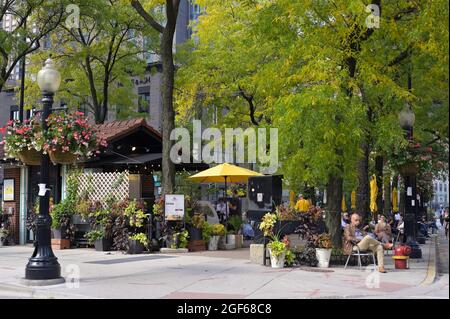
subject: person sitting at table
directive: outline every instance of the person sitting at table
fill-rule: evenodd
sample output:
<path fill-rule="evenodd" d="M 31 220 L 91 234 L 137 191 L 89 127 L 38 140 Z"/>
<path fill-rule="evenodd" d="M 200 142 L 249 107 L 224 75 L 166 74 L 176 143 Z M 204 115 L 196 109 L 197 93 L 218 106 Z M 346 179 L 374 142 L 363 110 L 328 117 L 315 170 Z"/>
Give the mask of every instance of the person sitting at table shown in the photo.
<path fill-rule="evenodd" d="M 384 249 L 392 249 L 393 245 L 392 243 L 381 243 L 370 236 L 366 234 L 364 230 L 359 229 L 360 222 L 360 218 L 359 214 L 355 213 L 351 217 L 351 223 L 344 229 L 344 233 L 343 244 L 345 254 L 350 254 L 354 251 L 360 250 L 361 251 L 365 251 L 369 250 L 377 255 L 378 267 L 378 271 L 381 273 L 386 273 L 386 270 L 384 268 Z"/>
<path fill-rule="evenodd" d="M 387 243 L 391 241 L 392 239 L 392 233 L 390 225 L 385 221 L 385 216 L 380 214 L 380 218 L 378 222 L 375 227 L 374 233 L 375 233 L 377 239 L 383 243 Z"/>

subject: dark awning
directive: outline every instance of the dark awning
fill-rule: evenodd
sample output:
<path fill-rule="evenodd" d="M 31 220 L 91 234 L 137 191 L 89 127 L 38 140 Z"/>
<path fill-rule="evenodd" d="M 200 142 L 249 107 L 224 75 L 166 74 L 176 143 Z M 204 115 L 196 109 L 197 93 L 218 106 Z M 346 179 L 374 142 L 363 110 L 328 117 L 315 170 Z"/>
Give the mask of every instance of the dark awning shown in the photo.
<path fill-rule="evenodd" d="M 102 164 L 106 165 L 111 164 L 144 164 L 163 159 L 162 158 L 162 153 L 149 153 L 145 154 L 135 154 L 127 156 L 119 156 L 112 159 L 108 159 L 102 160 Z"/>

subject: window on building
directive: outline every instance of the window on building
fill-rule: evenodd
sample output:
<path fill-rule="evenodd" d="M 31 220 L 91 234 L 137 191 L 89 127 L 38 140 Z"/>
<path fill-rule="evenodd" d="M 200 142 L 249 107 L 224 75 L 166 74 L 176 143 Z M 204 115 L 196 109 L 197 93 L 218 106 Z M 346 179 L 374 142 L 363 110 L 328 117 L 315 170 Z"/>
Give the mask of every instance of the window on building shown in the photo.
<path fill-rule="evenodd" d="M 434 191 L 437 191 L 437 185 L 438 184 L 434 183 Z"/>
<path fill-rule="evenodd" d="M 146 93 L 140 93 L 138 96 L 138 112 L 141 113 L 149 113 L 150 109 L 150 93 L 148 92 L 144 92 Z"/>
<path fill-rule="evenodd" d="M 442 192 L 442 183 L 439 183 L 439 191 Z"/>
<path fill-rule="evenodd" d="M 19 107 L 16 105 L 14 105 L 10 107 L 10 120 L 19 120 Z"/>
<path fill-rule="evenodd" d="M 447 192 L 447 184 L 444 184 L 444 192 Z"/>

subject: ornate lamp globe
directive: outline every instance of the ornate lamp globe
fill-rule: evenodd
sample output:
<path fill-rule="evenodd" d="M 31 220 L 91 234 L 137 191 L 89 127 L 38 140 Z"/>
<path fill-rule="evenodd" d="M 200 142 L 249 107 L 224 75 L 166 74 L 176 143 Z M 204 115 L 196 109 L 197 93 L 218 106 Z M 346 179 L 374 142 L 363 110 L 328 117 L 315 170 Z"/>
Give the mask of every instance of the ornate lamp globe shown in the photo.
<path fill-rule="evenodd" d="M 405 106 L 400 112 L 398 115 L 399 122 L 401 127 L 404 129 L 410 129 L 414 126 L 415 120 L 415 115 L 410 106 Z"/>
<path fill-rule="evenodd" d="M 37 81 L 40 88 L 42 92 L 51 93 L 55 93 L 58 89 L 60 85 L 61 81 L 61 76 L 59 72 L 58 72 L 52 59 L 48 58 L 45 62 L 44 67 L 38 72 L 37 77 Z"/>

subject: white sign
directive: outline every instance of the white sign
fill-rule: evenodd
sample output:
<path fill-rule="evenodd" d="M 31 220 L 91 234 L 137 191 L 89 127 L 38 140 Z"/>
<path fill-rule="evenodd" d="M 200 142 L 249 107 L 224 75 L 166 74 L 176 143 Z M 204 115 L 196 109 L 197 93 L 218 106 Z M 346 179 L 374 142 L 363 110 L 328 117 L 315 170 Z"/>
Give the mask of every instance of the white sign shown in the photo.
<path fill-rule="evenodd" d="M 411 205 L 414 206 L 415 206 L 415 200 L 411 200 Z"/>
<path fill-rule="evenodd" d="M 257 193 L 257 202 L 262 202 L 263 200 L 263 193 Z"/>
<path fill-rule="evenodd" d="M 184 195 L 166 194 L 165 197 L 165 220 L 170 221 L 178 221 L 183 220 L 184 214 Z"/>
<path fill-rule="evenodd" d="M 407 196 L 412 196 L 412 187 L 408 187 L 407 190 Z"/>

